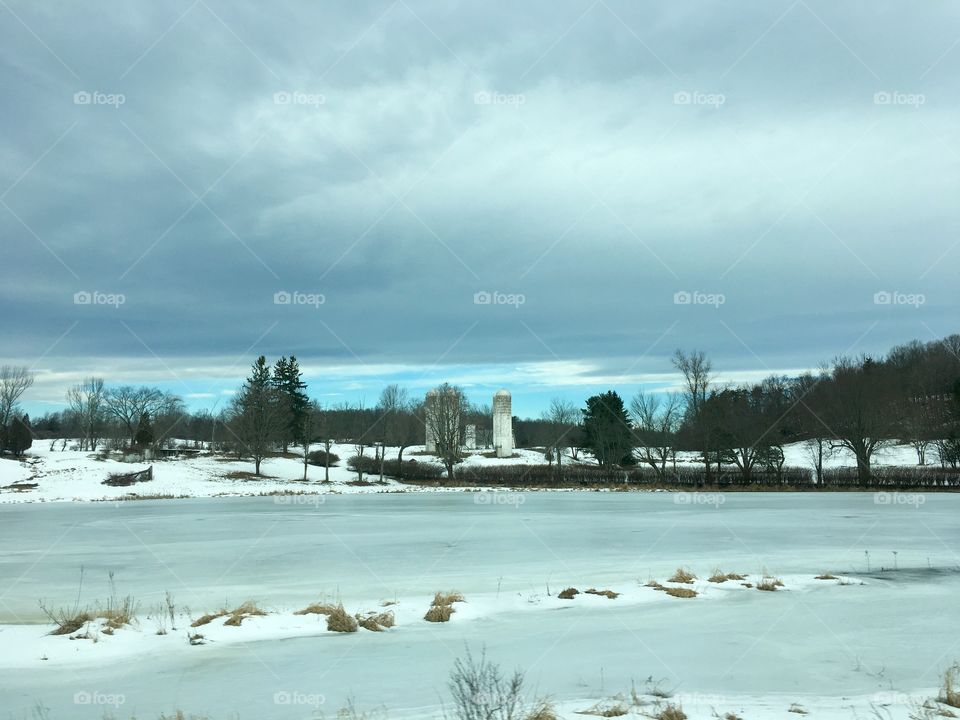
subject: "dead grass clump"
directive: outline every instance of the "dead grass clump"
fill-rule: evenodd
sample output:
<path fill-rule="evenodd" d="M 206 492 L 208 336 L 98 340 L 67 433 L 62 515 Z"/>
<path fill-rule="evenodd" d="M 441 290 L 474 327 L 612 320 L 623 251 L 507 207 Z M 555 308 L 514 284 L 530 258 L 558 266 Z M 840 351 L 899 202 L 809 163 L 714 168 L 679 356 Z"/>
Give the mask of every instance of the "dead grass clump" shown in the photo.
<path fill-rule="evenodd" d="M 724 573 L 721 569 L 716 569 L 708 579 L 709 582 L 718 583 L 722 583 L 735 580 L 738 581 L 745 580 L 747 576 L 735 573 Z"/>
<path fill-rule="evenodd" d="M 224 626 L 240 626 L 243 620 L 249 617 L 256 616 L 265 616 L 267 613 L 261 609 L 252 601 L 248 601 L 236 608 L 230 613 L 230 617 L 224 622 Z"/>
<path fill-rule="evenodd" d="M 775 591 L 780 587 L 784 587 L 783 583 L 780 579 L 771 577 L 763 577 L 756 585 L 756 589 L 763 591 Z"/>
<path fill-rule="evenodd" d="M 585 591 L 585 593 L 607 597 L 609 599 L 614 599 L 619 597 L 620 593 L 607 589 L 602 590 L 598 590 L 594 588 L 590 588 Z"/>
<path fill-rule="evenodd" d="M 191 623 L 191 627 L 199 627 L 208 624 L 214 620 L 231 614 L 227 609 L 223 608 L 213 613 L 205 614 L 195 620 Z"/>
<path fill-rule="evenodd" d="M 336 606 L 328 603 L 314 603 L 304 608 L 293 613 L 296 615 L 320 614 L 328 616 L 336 610 Z"/>
<path fill-rule="evenodd" d="M 538 701 L 532 710 L 525 715 L 524 720 L 560 720 L 552 703 L 548 700 L 543 699 Z"/>
<path fill-rule="evenodd" d="M 558 595 L 558 598 L 568 600 L 573 598 L 581 592 L 577 589 L 572 587 L 568 587 L 560 592 Z"/>
<path fill-rule="evenodd" d="M 748 583 L 744 582 L 746 583 L 741 583 L 742 586 L 748 588 L 752 588 L 753 586 L 753 584 L 752 583 Z"/>
<path fill-rule="evenodd" d="M 698 578 L 695 574 L 684 568 L 678 568 L 668 582 L 683 583 L 692 583 Z"/>
<path fill-rule="evenodd" d="M 48 616 L 57 627 L 48 634 L 53 635 L 68 635 L 78 631 L 88 622 L 92 620 L 93 616 L 88 611 L 76 611 L 72 612 L 60 611 L 47 612 Z"/>
<path fill-rule="evenodd" d="M 723 720 L 743 720 L 742 717 L 732 712 L 728 712 L 723 715 Z"/>
<path fill-rule="evenodd" d="M 653 589 L 662 591 L 666 589 L 664 586 L 657 581 L 652 579 L 645 584 L 646 587 L 654 588 Z"/>
<path fill-rule="evenodd" d="M 815 577 L 815 579 L 820 580 L 839 580 L 838 577 L 829 573 L 825 573 Z"/>
<path fill-rule="evenodd" d="M 658 711 L 653 717 L 657 720 L 687 720 L 687 716 L 680 705 L 667 704 L 664 708 Z"/>
<path fill-rule="evenodd" d="M 671 596 L 681 598 L 692 598 L 697 596 L 697 592 L 688 588 L 675 588 L 672 587 L 664 589 L 666 593 Z"/>
<path fill-rule="evenodd" d="M 424 619 L 429 622 L 448 622 L 451 616 L 455 611 L 453 607 L 449 605 L 432 605 L 425 614 Z"/>
<path fill-rule="evenodd" d="M 619 717 L 625 715 L 629 712 L 629 708 L 624 703 L 619 701 L 609 703 L 599 703 L 577 714 L 593 715 L 600 717 Z"/>
<path fill-rule="evenodd" d="M 444 605 L 451 605 L 455 602 L 465 602 L 464 596 L 458 592 L 452 592 L 446 593 L 436 592 L 431 605 L 437 606 Z"/>
<path fill-rule="evenodd" d="M 349 614 L 344 608 L 342 604 L 338 604 L 327 616 L 327 628 L 329 631 L 350 633 L 358 631 L 358 623 L 355 617 Z"/>
<path fill-rule="evenodd" d="M 938 701 L 953 708 L 960 708 L 960 689 L 957 687 L 960 682 L 960 664 L 954 664 L 944 672 L 943 681 L 943 687 Z"/>
<path fill-rule="evenodd" d="M 369 613 L 365 616 L 357 615 L 356 619 L 360 627 L 375 632 L 382 632 L 383 630 L 394 626 L 395 620 L 393 612 L 390 611 L 381 613 Z"/>

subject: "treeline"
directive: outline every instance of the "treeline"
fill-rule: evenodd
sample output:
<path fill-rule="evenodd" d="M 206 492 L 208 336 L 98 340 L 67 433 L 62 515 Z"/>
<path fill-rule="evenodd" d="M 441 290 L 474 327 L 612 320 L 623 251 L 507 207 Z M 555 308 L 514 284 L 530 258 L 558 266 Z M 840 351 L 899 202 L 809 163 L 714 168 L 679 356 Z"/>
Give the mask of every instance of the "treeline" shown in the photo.
<path fill-rule="evenodd" d="M 782 479 L 787 471 L 783 446 L 803 440 L 814 485 L 847 482 L 836 473 L 832 481 L 825 469 L 831 455 L 844 449 L 856 460 L 855 483 L 864 486 L 879 478 L 872 467 L 878 450 L 897 442 L 910 442 L 922 467 L 932 460 L 944 470 L 960 467 L 960 334 L 937 341 L 897 346 L 884 357 L 839 358 L 819 371 L 791 378 L 772 376 L 759 383 L 736 385 L 718 383 L 711 360 L 701 351 L 677 351 L 672 359 L 684 388 L 677 392 L 639 392 L 626 403 L 614 389 L 587 399 L 584 408 L 555 398 L 539 419 L 513 419 L 516 447 L 542 449 L 554 478 L 562 478 L 566 459 L 586 450 L 603 469 L 643 468 L 662 481 L 678 477 L 677 453 L 693 452 L 700 458 L 700 485 L 710 485 L 736 474 L 744 485 L 763 478 Z M 491 406 L 471 404 L 462 389 L 446 384 L 437 388 L 432 405 L 396 384 L 384 388 L 375 404 L 322 406 L 310 398 L 297 358 L 290 356 L 269 365 L 265 357 L 258 358 L 244 384 L 220 412 L 188 412 L 181 397 L 147 386 L 107 385 L 103 378 L 88 378 L 67 391 L 65 409 L 29 422 L 17 403 L 34 379 L 26 368 L 0 367 L 0 437 L 4 451 L 19 454 L 36 438 L 75 438 L 82 450 L 166 450 L 183 441 L 251 460 L 258 475 L 263 458 L 295 448 L 307 464 L 307 447 L 320 442 L 328 455 L 333 442 L 353 444 L 356 457 L 373 456 L 372 462 L 355 462 L 359 473 L 404 474 L 406 449 L 423 444 L 427 423 L 435 429 L 436 455 L 452 478 L 463 455 L 466 425 L 476 425 L 478 450 L 491 447 Z M 395 468 L 387 468 L 384 447 L 400 448 Z"/>

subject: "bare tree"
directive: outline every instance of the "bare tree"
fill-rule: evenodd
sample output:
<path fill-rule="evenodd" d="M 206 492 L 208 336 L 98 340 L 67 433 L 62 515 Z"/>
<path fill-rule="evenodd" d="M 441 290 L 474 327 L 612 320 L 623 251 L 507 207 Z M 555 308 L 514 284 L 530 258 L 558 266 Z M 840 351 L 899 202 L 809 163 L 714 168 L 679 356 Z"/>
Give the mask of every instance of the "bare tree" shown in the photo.
<path fill-rule="evenodd" d="M 656 394 L 646 394 L 640 389 L 631 401 L 630 412 L 641 444 L 637 449 L 640 460 L 654 469 L 660 478 L 665 475 L 668 461 L 676 457 L 674 444 L 680 424 L 682 402 L 676 393 Z"/>
<path fill-rule="evenodd" d="M 101 428 L 104 417 L 104 379 L 96 377 L 88 377 L 78 384 L 68 389 L 66 396 L 68 408 L 74 413 L 81 430 L 80 449 L 84 451 L 95 451 L 99 442 Z"/>
<path fill-rule="evenodd" d="M 34 373 L 28 368 L 24 366 L 18 366 L 2 365 L 0 369 L 0 427 L 6 428 L 17 413 L 17 405 L 20 398 L 34 383 Z"/>
<path fill-rule="evenodd" d="M 703 457 L 706 474 L 708 479 L 710 474 L 710 460 L 709 456 L 711 423 L 703 422 L 701 416 L 707 397 L 707 391 L 714 378 L 712 364 L 703 351 L 695 350 L 688 354 L 677 348 L 672 359 L 673 366 L 683 375 L 685 385 L 686 405 L 686 418 L 697 431 L 698 443 L 703 452 Z"/>
<path fill-rule="evenodd" d="M 462 417 L 468 405 L 465 395 L 459 387 L 445 383 L 436 389 L 435 395 L 431 396 L 425 407 L 426 423 L 433 428 L 436 444 L 436 453 L 443 463 L 450 479 L 454 478 L 454 465 L 461 460 L 460 433 Z"/>
<path fill-rule="evenodd" d="M 140 418 L 145 414 L 153 418 L 164 416 L 175 416 L 160 431 L 160 438 L 165 437 L 170 430 L 172 424 L 176 424 L 182 411 L 182 400 L 176 396 L 148 386 L 135 387 L 127 385 L 106 390 L 103 396 L 103 406 L 107 415 L 114 417 L 122 426 L 131 445 L 133 444 Z"/>
<path fill-rule="evenodd" d="M 571 402 L 560 398 L 553 398 L 548 409 L 543 413 L 543 419 L 551 424 L 552 436 L 552 441 L 548 450 L 552 450 L 551 455 L 556 457 L 557 463 L 557 477 L 562 479 L 562 459 L 565 450 L 571 446 L 573 433 L 580 415 L 579 409 Z"/>

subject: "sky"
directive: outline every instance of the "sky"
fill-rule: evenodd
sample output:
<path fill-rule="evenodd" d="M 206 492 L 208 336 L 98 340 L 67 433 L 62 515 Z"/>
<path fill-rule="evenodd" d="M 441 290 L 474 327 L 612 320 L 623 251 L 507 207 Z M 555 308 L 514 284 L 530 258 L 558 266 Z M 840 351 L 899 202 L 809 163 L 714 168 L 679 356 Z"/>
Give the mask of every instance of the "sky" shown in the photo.
<path fill-rule="evenodd" d="M 0 0 L 0 361 L 30 366 L 38 375 L 23 404 L 32 414 L 61 409 L 65 389 L 90 374 L 114 383 L 155 384 L 185 396 L 192 408 L 223 408 L 257 356 L 297 355 L 318 401 L 374 404 L 383 385 L 397 381 L 418 394 L 444 380 L 462 385 L 480 403 L 502 386 L 512 390 L 515 413 L 535 417 L 555 395 L 579 402 L 598 390 L 670 389 L 677 382 L 669 357 L 677 347 L 707 351 L 722 382 L 744 382 L 774 373 L 795 374 L 844 354 L 881 354 L 897 343 L 940 338 L 958 330 L 960 242 L 959 6 L 954 2 L 784 0 L 650 3 L 610 0 L 575 2 L 255 2 L 216 0 L 127 1 L 86 4 Z"/>

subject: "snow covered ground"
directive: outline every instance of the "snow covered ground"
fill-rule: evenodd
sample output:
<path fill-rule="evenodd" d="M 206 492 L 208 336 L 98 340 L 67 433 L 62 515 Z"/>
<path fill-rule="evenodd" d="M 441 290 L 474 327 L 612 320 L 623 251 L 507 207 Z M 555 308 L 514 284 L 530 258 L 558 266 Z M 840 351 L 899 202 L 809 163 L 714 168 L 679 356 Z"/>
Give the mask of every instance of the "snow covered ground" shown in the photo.
<path fill-rule="evenodd" d="M 352 445 L 335 445 L 332 451 L 340 457 L 339 465 L 330 469 L 331 484 L 323 484 L 324 468 L 309 466 L 307 482 L 303 482 L 303 464 L 295 457 L 269 459 L 263 462 L 262 472 L 266 477 L 253 479 L 245 476 L 253 471 L 252 463 L 213 455 L 140 463 L 125 463 L 113 458 L 102 460 L 95 454 L 68 449 L 63 451 L 61 442 L 37 441 L 24 460 L 0 459 L 0 503 L 28 502 L 116 500 L 136 496 L 206 497 L 262 495 L 276 493 L 354 493 L 412 491 L 417 493 L 420 489 L 389 480 L 383 485 L 355 485 L 356 474 L 346 468 L 346 460 L 357 453 Z M 486 457 L 482 450 L 466 457 L 464 465 L 542 464 L 546 462 L 542 453 L 530 450 L 516 450 L 514 458 L 500 459 Z M 154 468 L 154 480 L 129 487 L 112 487 L 101 484 L 110 473 L 126 473 L 147 468 L 151 463 Z M 879 451 L 876 465 L 916 465 L 916 456 L 911 446 L 896 446 Z M 808 467 L 810 462 L 803 444 L 785 446 L 787 465 Z M 825 463 L 826 467 L 851 466 L 855 464 L 849 453 L 839 452 Z M 435 461 L 432 456 L 417 455 L 424 449 L 420 446 L 406 449 L 404 458 L 425 462 Z M 693 453 L 681 453 L 679 459 L 683 463 L 694 462 Z M 397 449 L 387 448 L 387 458 L 396 458 Z M 581 456 L 581 462 L 590 462 L 590 458 Z"/>
<path fill-rule="evenodd" d="M 216 718 L 329 718 L 352 697 L 361 710 L 383 710 L 387 717 L 439 717 L 449 669 L 467 645 L 505 666 L 527 670 L 528 697 L 551 696 L 565 719 L 598 704 L 630 703 L 632 686 L 645 706 L 627 708 L 633 717 L 655 712 L 653 689 L 670 691 L 691 719 L 732 712 L 745 719 L 797 717 L 791 706 L 815 718 L 907 718 L 913 705 L 935 695 L 940 673 L 960 656 L 960 618 L 955 611 L 960 582 L 960 498 L 952 494 L 926 494 L 923 502 L 878 504 L 871 493 L 784 494 L 732 493 L 713 504 L 681 502 L 675 493 L 417 493 L 207 498 L 111 503 L 5 504 L 0 512 L 0 718 L 28 719 L 37 702 L 50 709 L 49 718 L 156 717 L 175 708 Z M 51 635 L 40 607 L 89 606 L 108 598 L 112 571 L 117 595 L 133 594 L 140 606 L 137 621 L 109 635 L 92 630 L 90 640 Z M 319 616 L 293 614 L 313 601 L 341 599 L 350 612 L 392 609 L 397 625 L 383 633 L 332 634 Z M 189 621 L 221 607 L 234 608 L 250 599 L 270 614 L 225 627 L 222 618 L 191 631 Z M 457 590 L 466 595 L 447 624 L 429 624 L 422 617 L 437 590 Z M 614 590 L 616 599 L 582 593 L 569 601 L 556 597 L 567 586 Z M 675 598 L 645 585 L 651 580 L 699 592 L 694 598 Z M 742 582 L 709 583 L 706 579 L 716 567 L 749 576 Z M 690 586 L 667 581 L 679 565 L 699 575 Z M 763 593 L 754 586 L 765 573 L 783 580 L 783 588 Z M 160 618 L 167 590 L 176 606 L 174 622 Z M 187 631 L 204 634 L 201 646 L 187 643 Z M 815 580 L 826 571 L 843 580 Z"/>

